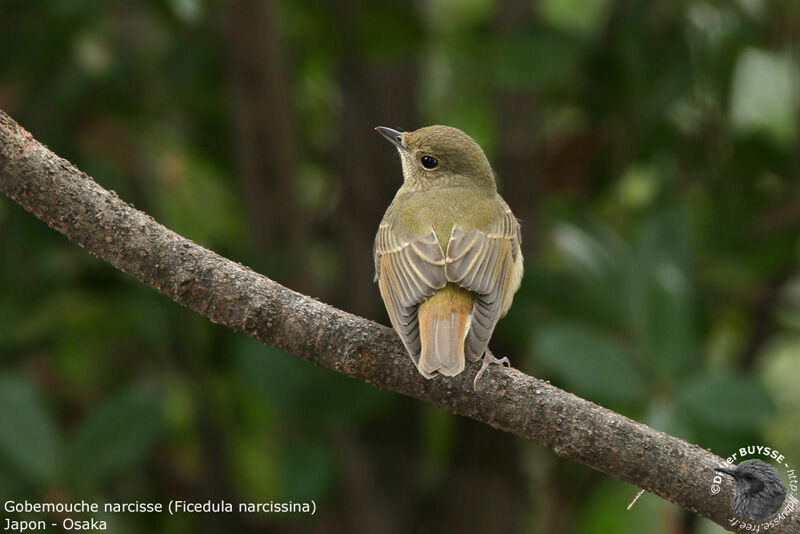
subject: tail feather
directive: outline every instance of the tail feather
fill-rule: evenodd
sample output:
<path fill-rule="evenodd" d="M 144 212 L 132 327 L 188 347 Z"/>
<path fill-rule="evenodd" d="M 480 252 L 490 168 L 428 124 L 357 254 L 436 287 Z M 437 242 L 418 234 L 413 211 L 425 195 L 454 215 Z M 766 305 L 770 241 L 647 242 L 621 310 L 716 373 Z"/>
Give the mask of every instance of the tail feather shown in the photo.
<path fill-rule="evenodd" d="M 472 307 L 472 297 L 468 292 L 447 287 L 438 292 L 420 306 L 418 315 L 420 328 L 421 352 L 418 367 L 422 375 L 429 378 L 437 372 L 447 376 L 454 376 L 462 372 L 465 366 L 465 353 L 464 342 L 470 327 Z"/>

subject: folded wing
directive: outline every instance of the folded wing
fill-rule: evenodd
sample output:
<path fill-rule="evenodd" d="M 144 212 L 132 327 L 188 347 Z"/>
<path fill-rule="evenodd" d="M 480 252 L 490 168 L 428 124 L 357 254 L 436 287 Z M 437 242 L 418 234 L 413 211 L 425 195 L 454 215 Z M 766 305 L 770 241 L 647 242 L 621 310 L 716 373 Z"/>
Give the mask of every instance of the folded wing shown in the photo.
<path fill-rule="evenodd" d="M 379 228 L 374 248 L 376 275 L 380 291 L 392 323 L 415 364 L 419 365 L 421 346 L 418 317 L 418 306 L 447 284 L 445 273 L 445 258 L 433 229 L 427 234 L 414 239 L 403 238 L 392 231 L 390 224 L 384 221 Z"/>
<path fill-rule="evenodd" d="M 447 281 L 454 283 L 474 293 L 475 301 L 470 329 L 466 341 L 466 356 L 473 362 L 482 357 L 497 322 L 510 306 L 513 295 L 519 285 L 521 273 L 521 261 L 519 224 L 506 205 L 504 214 L 488 228 L 479 230 L 464 230 L 455 225 L 452 231 L 445 258 L 445 273 Z"/>

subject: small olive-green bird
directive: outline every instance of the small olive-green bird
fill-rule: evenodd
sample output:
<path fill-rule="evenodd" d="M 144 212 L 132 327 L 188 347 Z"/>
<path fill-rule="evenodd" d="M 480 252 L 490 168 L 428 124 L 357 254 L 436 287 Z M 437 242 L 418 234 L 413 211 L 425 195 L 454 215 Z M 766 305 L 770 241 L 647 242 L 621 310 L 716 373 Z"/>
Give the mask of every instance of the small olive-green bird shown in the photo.
<path fill-rule="evenodd" d="M 475 378 L 475 384 L 490 363 L 508 364 L 508 358 L 497 359 L 489 352 L 488 343 L 497 322 L 508 310 L 521 281 L 523 266 L 520 226 L 507 204 L 497 192 L 493 171 L 482 149 L 470 136 L 453 127 L 434 125 L 411 132 L 400 132 L 383 126 L 375 129 L 396 146 L 401 158 L 404 181 L 380 223 L 374 246 L 376 279 L 391 322 L 420 373 L 427 379 L 436 375 L 455 376 L 465 369 L 465 358 L 475 362 L 483 356 L 483 363 Z"/>

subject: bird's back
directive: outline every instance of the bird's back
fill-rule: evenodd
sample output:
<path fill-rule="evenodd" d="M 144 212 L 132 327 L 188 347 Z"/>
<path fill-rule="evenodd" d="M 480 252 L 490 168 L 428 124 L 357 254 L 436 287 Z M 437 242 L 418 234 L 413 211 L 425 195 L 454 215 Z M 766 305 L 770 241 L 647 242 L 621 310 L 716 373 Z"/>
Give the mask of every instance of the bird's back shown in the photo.
<path fill-rule="evenodd" d="M 443 255 L 447 253 L 454 227 L 463 233 L 475 230 L 492 234 L 498 231 L 496 227 L 510 212 L 505 202 L 493 191 L 467 186 L 457 186 L 422 191 L 412 191 L 401 189 L 385 215 L 383 223 L 403 241 L 413 241 L 434 231 Z M 466 358 L 477 361 L 482 355 L 495 324 L 472 323 L 476 295 L 454 283 L 448 283 L 419 305 L 417 316 L 420 345 L 418 367 L 423 376 L 430 377 L 437 372 L 447 376 L 458 375 L 464 368 Z M 517 257 L 509 284 L 512 289 L 503 295 L 502 314 L 510 307 L 512 296 L 519 285 L 522 269 L 521 253 L 517 252 Z M 403 210 L 392 209 L 397 202 L 403 205 Z M 468 220 L 463 215 L 467 211 L 471 214 Z M 513 225 L 517 224 L 512 215 Z"/>
<path fill-rule="evenodd" d="M 401 189 L 392 204 L 402 202 L 405 208 L 401 211 L 393 210 L 391 205 L 384 219 L 391 223 L 397 232 L 411 236 L 418 236 L 427 233 L 432 227 L 435 232 L 442 251 L 446 252 L 453 226 L 457 224 L 465 230 L 486 228 L 501 215 L 501 205 L 496 200 L 497 194 L 473 187 L 458 186 L 421 191 L 410 191 Z M 463 215 L 468 212 L 470 216 L 468 222 Z"/>

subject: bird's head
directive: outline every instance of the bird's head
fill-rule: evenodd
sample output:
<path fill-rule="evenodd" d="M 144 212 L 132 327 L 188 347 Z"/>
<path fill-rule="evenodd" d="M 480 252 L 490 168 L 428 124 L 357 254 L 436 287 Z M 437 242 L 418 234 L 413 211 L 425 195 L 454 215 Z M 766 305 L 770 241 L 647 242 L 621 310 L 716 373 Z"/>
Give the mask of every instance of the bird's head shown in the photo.
<path fill-rule="evenodd" d="M 496 190 L 494 176 L 489 162 L 480 146 L 469 136 L 460 130 L 449 126 L 435 125 L 408 132 L 402 132 L 386 127 L 379 127 L 375 129 L 396 146 L 401 157 L 405 184 L 418 191 L 450 186 L 463 185 Z"/>

